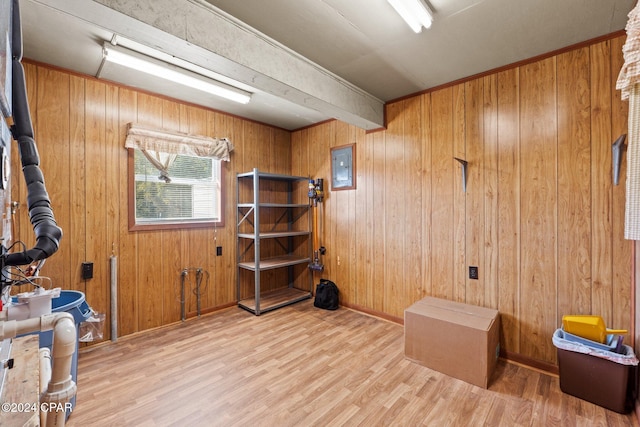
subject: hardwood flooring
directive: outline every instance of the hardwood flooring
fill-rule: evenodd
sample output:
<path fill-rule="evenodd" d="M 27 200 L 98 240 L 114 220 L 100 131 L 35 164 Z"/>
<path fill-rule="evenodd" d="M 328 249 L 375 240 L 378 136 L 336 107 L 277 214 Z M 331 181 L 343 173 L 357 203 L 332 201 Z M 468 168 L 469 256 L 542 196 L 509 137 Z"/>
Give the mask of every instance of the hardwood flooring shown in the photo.
<path fill-rule="evenodd" d="M 632 415 L 621 415 L 561 392 L 556 377 L 501 361 L 488 391 L 405 360 L 403 353 L 403 326 L 343 308 L 332 312 L 316 309 L 309 300 L 257 316 L 237 307 L 178 324 L 88 348 L 80 352 L 78 366 L 78 390 L 76 406 L 67 423 L 70 427 L 91 426 L 418 426 L 632 426 L 636 420 Z"/>

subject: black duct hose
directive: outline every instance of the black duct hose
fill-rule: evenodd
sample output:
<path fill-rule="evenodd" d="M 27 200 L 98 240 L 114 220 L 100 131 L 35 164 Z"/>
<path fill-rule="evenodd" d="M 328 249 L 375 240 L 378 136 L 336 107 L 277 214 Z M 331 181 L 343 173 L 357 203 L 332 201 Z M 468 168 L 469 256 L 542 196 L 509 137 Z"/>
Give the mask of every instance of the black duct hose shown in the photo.
<path fill-rule="evenodd" d="M 20 13 L 19 0 L 13 0 L 12 7 L 11 40 L 12 58 L 20 61 L 22 60 L 23 52 L 22 34 Z"/>
<path fill-rule="evenodd" d="M 17 54 L 13 56 L 12 67 L 12 95 L 13 123 L 11 130 L 13 137 L 17 142 L 24 176 L 27 187 L 27 204 L 30 218 L 37 242 L 33 248 L 21 252 L 6 254 L 3 261 L 3 266 L 11 266 L 24 265 L 47 258 L 57 251 L 62 234 L 62 230 L 56 223 L 48 194 L 46 189 L 42 172 L 39 166 L 39 157 L 33 134 L 34 134 L 28 104 L 24 71 L 21 62 L 21 35 L 18 5 L 18 0 L 14 0 L 13 26 L 14 50 Z"/>

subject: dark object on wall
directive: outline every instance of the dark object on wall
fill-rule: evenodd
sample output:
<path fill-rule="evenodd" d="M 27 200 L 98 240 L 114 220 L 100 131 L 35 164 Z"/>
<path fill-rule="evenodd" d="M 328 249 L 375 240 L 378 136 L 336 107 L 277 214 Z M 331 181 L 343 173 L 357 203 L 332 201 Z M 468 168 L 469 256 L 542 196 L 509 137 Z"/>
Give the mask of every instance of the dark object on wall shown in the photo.
<path fill-rule="evenodd" d="M 315 295 L 314 306 L 320 308 L 330 310 L 336 310 L 339 306 L 339 291 L 337 285 L 333 282 L 329 280 L 325 279 L 320 279 L 320 283 L 316 287 L 316 291 Z"/>
<path fill-rule="evenodd" d="M 625 149 L 625 144 L 626 134 L 623 134 L 613 143 L 612 148 L 612 160 L 613 180 L 615 186 L 619 184 L 620 173 L 623 153 Z"/>
<path fill-rule="evenodd" d="M 87 280 L 93 278 L 93 263 L 91 262 L 83 262 L 82 265 L 82 279 Z"/>
<path fill-rule="evenodd" d="M 468 162 L 465 160 L 455 157 L 453 158 L 461 164 L 462 177 L 462 181 L 463 191 L 466 192 L 467 184 L 467 172 Z"/>

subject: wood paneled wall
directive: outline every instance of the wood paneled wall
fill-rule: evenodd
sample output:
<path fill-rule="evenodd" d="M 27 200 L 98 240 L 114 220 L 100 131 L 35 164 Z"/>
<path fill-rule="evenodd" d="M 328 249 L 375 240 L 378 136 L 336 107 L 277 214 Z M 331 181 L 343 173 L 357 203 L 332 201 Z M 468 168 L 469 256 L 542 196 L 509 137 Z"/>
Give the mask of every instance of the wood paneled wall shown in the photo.
<path fill-rule="evenodd" d="M 601 314 L 612 327 L 631 328 L 631 244 L 623 238 L 625 164 L 618 187 L 612 184 L 611 143 L 626 130 L 627 102 L 622 102 L 614 84 L 622 64 L 622 36 L 396 102 L 387 106 L 388 127 L 383 131 L 369 133 L 337 121 L 292 133 L 292 171 L 296 174 L 330 178 L 330 147 L 356 143 L 357 190 L 326 192 L 320 242 L 327 248 L 324 275 L 339 284 L 343 304 L 400 320 L 406 307 L 424 296 L 430 295 L 499 309 L 502 321 L 501 345 L 508 352 L 553 365 L 556 352 L 550 338 L 565 314 Z M 463 191 L 461 168 L 455 157 L 468 161 L 467 192 Z M 468 266 L 479 266 L 479 280 L 468 279 Z"/>
<path fill-rule="evenodd" d="M 52 278 L 54 286 L 84 291 L 89 304 L 98 311 L 110 315 L 110 256 L 115 255 L 118 260 L 118 335 L 122 336 L 180 320 L 180 273 L 185 268 L 202 268 L 210 275 L 202 299 L 202 311 L 236 304 L 235 174 L 257 168 L 278 173 L 289 173 L 291 164 L 290 133 L 243 119 L 165 99 L 122 87 L 38 65 L 25 63 L 30 106 L 42 167 L 56 218 L 64 233 L 59 252 L 47 260 L 41 274 Z M 123 147 L 128 122 L 138 122 L 173 130 L 229 138 L 236 145 L 230 163 L 224 163 L 225 195 L 225 226 L 219 228 L 129 232 L 127 220 L 127 150 Z M 35 242 L 27 214 L 25 185 L 19 169 L 17 150 L 13 150 L 13 198 L 21 204 L 14 221 L 14 237 L 31 247 Z M 190 272 L 187 291 L 187 310 L 192 316 L 196 312 L 195 275 Z M 81 278 L 81 262 L 94 262 L 94 278 L 86 281 Z M 215 246 L 223 246 L 222 256 L 216 256 Z M 110 339 L 108 316 L 104 338 Z"/>
<path fill-rule="evenodd" d="M 118 307 L 119 335 L 126 335 L 180 320 L 179 286 L 181 269 L 199 266 L 211 274 L 202 305 L 204 311 L 235 304 L 235 174 L 256 167 L 271 172 L 326 178 L 327 189 L 320 217 L 321 244 L 327 248 L 324 276 L 338 283 L 343 304 L 402 322 L 404 308 L 428 295 L 497 308 L 502 316 L 502 347 L 508 352 L 549 364 L 555 363 L 555 351 L 550 338 L 565 313 L 600 313 L 613 327 L 630 328 L 631 244 L 623 239 L 625 164 L 619 186 L 612 185 L 611 143 L 626 130 L 627 104 L 615 87 L 624 36 L 612 39 L 399 101 L 387 106 L 388 128 L 373 134 L 335 120 L 291 133 L 226 115 L 34 64 L 26 64 L 27 83 L 42 166 L 57 219 L 65 232 L 59 252 L 48 260 L 41 274 L 51 277 L 56 286 L 84 291 L 91 306 L 110 315 L 109 262 L 111 254 L 118 256 Z M 226 167 L 226 225 L 222 228 L 129 233 L 127 222 L 127 152 L 123 147 L 126 123 L 136 121 L 170 129 L 230 138 L 237 148 Z M 357 190 L 330 191 L 330 147 L 356 143 Z M 24 186 L 14 152 L 13 195 L 21 206 L 14 220 L 15 237 L 32 246 L 34 236 L 27 218 Z M 81 280 L 80 263 L 94 261 L 94 279 Z M 468 161 L 467 191 L 463 191 L 461 168 L 455 157 Z M 468 266 L 479 266 L 479 280 L 468 280 Z M 195 312 L 195 297 L 189 292 L 188 312 Z M 215 246 L 223 246 L 223 256 L 215 257 Z"/>

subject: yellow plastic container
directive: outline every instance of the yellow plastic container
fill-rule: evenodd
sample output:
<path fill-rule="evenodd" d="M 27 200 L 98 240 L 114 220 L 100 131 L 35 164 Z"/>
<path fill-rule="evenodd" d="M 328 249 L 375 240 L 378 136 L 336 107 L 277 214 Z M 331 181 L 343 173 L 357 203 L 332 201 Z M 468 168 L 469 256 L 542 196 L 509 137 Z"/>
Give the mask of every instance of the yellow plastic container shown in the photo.
<path fill-rule="evenodd" d="M 562 320 L 563 322 L 563 328 L 566 332 L 600 343 L 605 343 L 608 334 L 626 334 L 628 330 L 615 330 L 606 328 L 604 320 L 601 316 L 593 315 L 564 315 Z"/>

